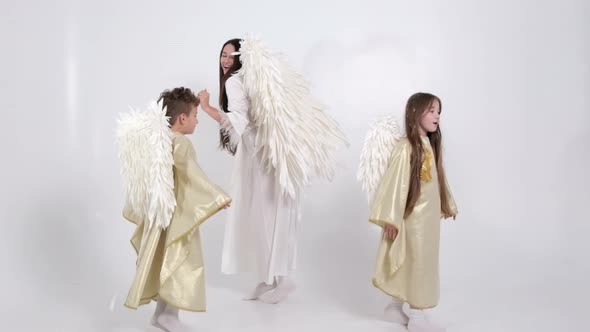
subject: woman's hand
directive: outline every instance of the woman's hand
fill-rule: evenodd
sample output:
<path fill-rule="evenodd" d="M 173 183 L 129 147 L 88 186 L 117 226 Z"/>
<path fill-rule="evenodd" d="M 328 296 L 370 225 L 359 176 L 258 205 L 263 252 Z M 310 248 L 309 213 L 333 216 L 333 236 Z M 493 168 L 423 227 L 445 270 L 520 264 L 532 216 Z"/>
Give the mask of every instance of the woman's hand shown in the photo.
<path fill-rule="evenodd" d="M 210 96 L 209 92 L 205 89 L 206 90 L 201 90 L 197 95 L 198 98 L 200 103 L 201 109 L 206 112 L 209 116 L 219 123 L 221 123 L 221 117 L 217 109 L 213 107 L 209 104 L 209 100 Z"/>
<path fill-rule="evenodd" d="M 202 108 L 204 109 L 210 106 L 209 101 L 210 96 L 209 92 L 205 89 L 200 91 L 197 96 L 200 102 Z"/>

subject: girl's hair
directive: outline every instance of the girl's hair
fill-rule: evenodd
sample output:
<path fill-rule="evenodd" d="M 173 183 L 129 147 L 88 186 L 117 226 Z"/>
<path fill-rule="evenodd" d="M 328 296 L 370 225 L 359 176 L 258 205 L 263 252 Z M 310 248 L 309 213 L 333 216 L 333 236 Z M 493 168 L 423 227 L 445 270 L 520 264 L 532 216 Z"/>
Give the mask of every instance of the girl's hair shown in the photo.
<path fill-rule="evenodd" d="M 424 157 L 424 149 L 419 131 L 420 121 L 422 117 L 430 108 L 435 100 L 439 102 L 441 112 L 442 110 L 442 104 L 440 98 L 430 93 L 416 93 L 409 98 L 406 105 L 405 116 L 405 124 L 407 136 L 412 148 L 411 159 L 411 168 L 410 185 L 404 214 L 404 218 L 408 217 L 412 212 L 417 202 L 421 189 L 421 183 L 420 174 Z M 442 134 L 439 126 L 436 131 L 431 133 L 427 133 L 428 138 L 432 147 L 437 170 L 442 213 L 446 215 L 452 215 L 448 200 L 448 192 L 443 164 L 442 151 Z"/>
<path fill-rule="evenodd" d="M 229 112 L 228 107 L 228 98 L 226 93 L 225 84 L 228 78 L 232 76 L 235 72 L 241 69 L 242 65 L 240 59 L 240 54 L 234 56 L 234 61 L 232 67 L 224 74 L 220 61 L 218 61 L 219 65 L 219 80 L 220 82 L 219 103 L 221 107 L 224 112 Z M 233 155 L 234 155 L 236 151 L 234 146 L 233 148 L 230 143 L 229 136 L 220 129 L 220 146 L 225 149 Z M 219 57 L 221 59 L 224 47 L 230 44 L 234 46 L 236 52 L 240 51 L 240 39 L 231 39 L 224 43 L 221 49 Z"/>
<path fill-rule="evenodd" d="M 158 102 L 163 101 L 163 108 L 166 108 L 166 114 L 169 118 L 169 125 L 171 126 L 175 124 L 180 114 L 184 114 L 189 115 L 192 108 L 199 105 L 199 100 L 189 88 L 178 87 L 171 90 L 166 90 L 160 94 Z"/>

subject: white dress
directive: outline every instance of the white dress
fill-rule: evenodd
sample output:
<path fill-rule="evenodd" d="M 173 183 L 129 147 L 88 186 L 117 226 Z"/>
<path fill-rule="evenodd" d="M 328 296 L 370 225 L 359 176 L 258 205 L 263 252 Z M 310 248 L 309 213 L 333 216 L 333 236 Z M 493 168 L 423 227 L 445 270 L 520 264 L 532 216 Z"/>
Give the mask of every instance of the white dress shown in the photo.
<path fill-rule="evenodd" d="M 274 170 L 265 170 L 260 163 L 260 158 L 255 151 L 256 128 L 251 125 L 249 113 L 250 101 L 243 88 L 240 78 L 232 76 L 225 83 L 229 113 L 222 112 L 222 126 L 233 136 L 233 140 L 238 142 L 233 173 L 231 194 L 233 201 L 229 211 L 229 219 L 226 225 L 222 258 L 222 273 L 231 274 L 242 272 L 254 272 L 258 281 L 272 284 L 275 276 L 287 276 L 295 269 L 296 259 L 297 231 L 300 218 L 300 205 L 298 201 L 282 194 L 274 175 Z"/>

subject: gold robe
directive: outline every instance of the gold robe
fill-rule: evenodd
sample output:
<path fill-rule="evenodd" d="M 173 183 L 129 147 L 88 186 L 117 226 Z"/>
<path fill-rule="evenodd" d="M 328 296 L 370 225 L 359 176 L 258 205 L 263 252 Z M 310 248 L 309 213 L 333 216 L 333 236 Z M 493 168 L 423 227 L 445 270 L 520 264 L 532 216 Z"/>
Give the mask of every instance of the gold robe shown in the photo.
<path fill-rule="evenodd" d="M 392 241 L 383 236 L 379 248 L 375 274 L 373 280 L 373 284 L 387 294 L 409 304 L 414 308 L 426 309 L 437 305 L 439 298 L 439 241 L 440 235 L 441 205 L 436 165 L 428 137 L 423 137 L 422 141 L 425 151 L 425 161 L 422 167 L 421 191 L 413 212 L 404 220 L 404 213 L 410 184 L 410 161 L 412 148 L 407 138 L 401 139 L 394 150 L 387 170 L 382 178 L 371 205 L 370 212 L 370 221 L 380 226 L 387 224 L 394 225 L 398 231 L 397 237 Z M 457 214 L 456 206 L 447 184 L 448 198 L 453 215 Z"/>
<path fill-rule="evenodd" d="M 175 134 L 173 141 L 174 179 L 174 191 L 177 204 L 169 226 L 164 230 L 154 226 L 144 234 L 144 221 L 137 218 L 128 205 L 123 212 L 123 217 L 138 225 L 132 237 L 131 242 L 138 255 L 136 266 L 136 273 L 124 306 L 134 309 L 153 300 L 160 299 L 180 309 L 199 312 L 206 311 L 204 270 L 199 229 L 200 224 L 231 202 L 231 198 L 219 187 L 211 182 L 198 165 L 194 148 L 189 139 L 182 134 Z"/>

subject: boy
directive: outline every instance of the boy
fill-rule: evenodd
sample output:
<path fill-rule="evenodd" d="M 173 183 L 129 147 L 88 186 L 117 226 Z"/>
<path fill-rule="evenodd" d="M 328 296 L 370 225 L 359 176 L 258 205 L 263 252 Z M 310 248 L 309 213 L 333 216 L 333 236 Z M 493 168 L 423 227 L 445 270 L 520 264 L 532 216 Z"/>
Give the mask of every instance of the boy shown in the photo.
<path fill-rule="evenodd" d="M 229 206 L 231 199 L 221 188 L 210 182 L 197 163 L 195 150 L 190 140 L 185 136 L 193 133 L 197 124 L 197 109 L 199 101 L 190 89 L 181 87 L 161 93 L 157 106 L 154 102 L 147 112 L 135 112 L 120 121 L 118 131 L 124 175 L 127 181 L 127 204 L 123 212 L 125 218 L 137 225 L 131 241 L 138 255 L 136 274 L 130 289 L 125 305 L 133 310 L 153 300 L 157 300 L 157 306 L 151 324 L 168 332 L 188 331 L 187 327 L 178 320 L 179 309 L 198 312 L 206 311 L 205 301 L 204 270 L 200 240 L 199 225 L 221 209 Z"/>

